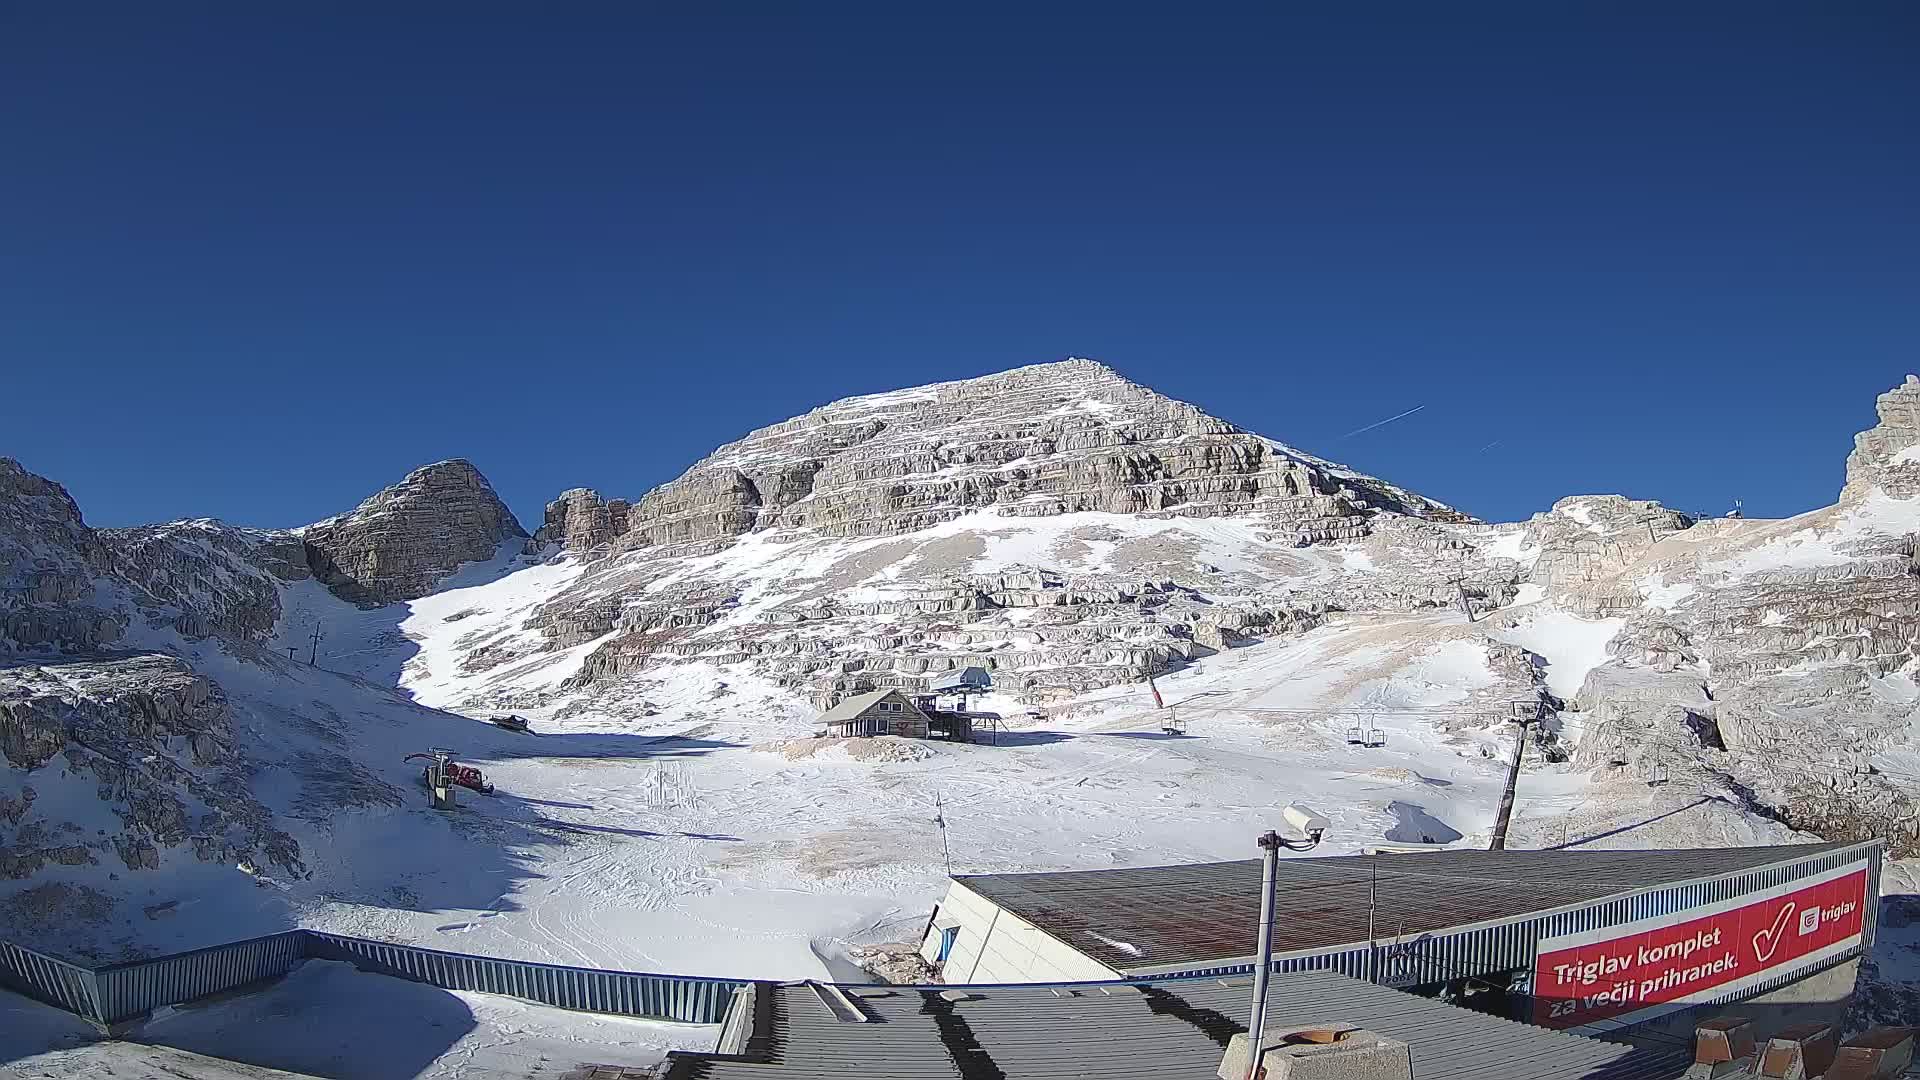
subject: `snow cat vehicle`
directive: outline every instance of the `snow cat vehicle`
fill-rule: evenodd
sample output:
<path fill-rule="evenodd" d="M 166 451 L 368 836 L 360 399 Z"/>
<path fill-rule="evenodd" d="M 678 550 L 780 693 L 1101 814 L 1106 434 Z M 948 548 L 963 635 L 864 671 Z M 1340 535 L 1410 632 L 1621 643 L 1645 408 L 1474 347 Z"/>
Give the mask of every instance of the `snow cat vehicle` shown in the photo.
<path fill-rule="evenodd" d="M 454 785 L 482 794 L 492 795 L 495 789 L 491 782 L 486 781 L 480 769 L 449 761 L 446 767 L 448 780 Z M 412 754 L 402 760 L 424 759 L 427 763 L 422 770 L 422 784 L 432 789 L 433 754 Z"/>

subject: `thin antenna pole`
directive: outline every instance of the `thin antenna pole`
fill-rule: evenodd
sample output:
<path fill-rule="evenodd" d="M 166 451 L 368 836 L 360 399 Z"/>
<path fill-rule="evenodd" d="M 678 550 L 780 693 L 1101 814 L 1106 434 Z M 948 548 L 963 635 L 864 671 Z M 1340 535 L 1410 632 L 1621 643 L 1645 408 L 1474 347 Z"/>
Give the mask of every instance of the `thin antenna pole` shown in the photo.
<path fill-rule="evenodd" d="M 935 821 L 939 829 L 942 842 L 943 862 L 947 876 L 951 878 L 952 874 L 950 857 L 941 794 L 936 790 L 936 817 Z"/>
<path fill-rule="evenodd" d="M 309 662 L 310 666 L 317 666 L 317 645 L 322 636 L 320 626 L 316 622 L 311 636 L 310 657 Z"/>

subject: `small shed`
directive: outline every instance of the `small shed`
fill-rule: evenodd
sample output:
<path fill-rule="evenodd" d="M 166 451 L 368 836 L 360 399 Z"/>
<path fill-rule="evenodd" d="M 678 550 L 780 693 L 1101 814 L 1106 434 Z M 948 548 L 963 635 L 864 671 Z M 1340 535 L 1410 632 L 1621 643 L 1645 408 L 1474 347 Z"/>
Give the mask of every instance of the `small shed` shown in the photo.
<path fill-rule="evenodd" d="M 828 735 L 843 737 L 889 735 L 922 738 L 929 737 L 929 717 L 897 690 L 883 689 L 849 697 L 830 708 L 818 719 Z"/>

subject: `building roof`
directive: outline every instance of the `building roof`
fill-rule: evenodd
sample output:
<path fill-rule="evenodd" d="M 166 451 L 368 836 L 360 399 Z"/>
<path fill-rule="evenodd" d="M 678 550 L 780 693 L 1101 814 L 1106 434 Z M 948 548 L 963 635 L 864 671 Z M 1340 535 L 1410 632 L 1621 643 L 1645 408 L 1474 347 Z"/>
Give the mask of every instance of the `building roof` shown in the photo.
<path fill-rule="evenodd" d="M 824 723 L 842 722 L 854 719 L 878 702 L 899 691 L 889 688 L 856 695 L 840 701 L 820 716 L 817 722 Z"/>
<path fill-rule="evenodd" d="M 984 689 L 992 685 L 991 675 L 983 667 L 969 666 L 930 677 L 927 682 L 927 692 L 940 692 L 957 688 Z"/>
<path fill-rule="evenodd" d="M 1416 934 L 1513 918 L 1670 883 L 1754 869 L 1834 850 L 1843 844 L 1716 849 L 1589 851 L 1472 851 L 1282 859 L 1278 869 L 1274 951 L 1279 954 L 1367 942 L 1371 894 L 1372 924 L 1380 934 Z M 1261 866 L 1258 859 L 1120 870 L 956 876 L 957 882 L 1085 955 L 1121 973 L 1149 973 L 1249 958 L 1256 948 Z"/>
<path fill-rule="evenodd" d="M 974 987 L 840 987 L 872 1023 L 841 1020 L 811 984 L 757 987 L 761 1001 L 746 1053 L 732 1058 L 675 1054 L 665 1073 L 666 1080 L 802 1080 L 853 1077 L 923 1080 L 980 1077 L 1214 1080 L 1230 1037 L 1246 1030 L 1251 978 L 1121 982 L 1117 983 Z M 1352 1023 L 1410 1044 L 1415 1076 L 1428 1080 L 1663 1080 L 1683 1075 L 1691 1056 L 1683 1046 L 1650 1050 L 1536 1028 L 1323 971 L 1276 976 L 1269 990 L 1269 1028 L 1332 1023 Z"/>

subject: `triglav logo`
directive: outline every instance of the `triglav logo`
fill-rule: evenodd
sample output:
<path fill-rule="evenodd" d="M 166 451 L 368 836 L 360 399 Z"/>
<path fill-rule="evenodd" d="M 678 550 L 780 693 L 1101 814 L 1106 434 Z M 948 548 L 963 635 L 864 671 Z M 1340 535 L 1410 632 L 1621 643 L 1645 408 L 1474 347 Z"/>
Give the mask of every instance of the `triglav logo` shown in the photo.
<path fill-rule="evenodd" d="M 1818 930 L 1821 922 L 1821 911 L 1816 908 L 1812 908 L 1802 911 L 1799 921 L 1799 936 L 1807 936 L 1813 934 Z"/>

